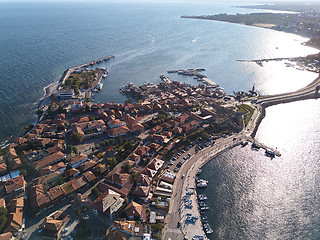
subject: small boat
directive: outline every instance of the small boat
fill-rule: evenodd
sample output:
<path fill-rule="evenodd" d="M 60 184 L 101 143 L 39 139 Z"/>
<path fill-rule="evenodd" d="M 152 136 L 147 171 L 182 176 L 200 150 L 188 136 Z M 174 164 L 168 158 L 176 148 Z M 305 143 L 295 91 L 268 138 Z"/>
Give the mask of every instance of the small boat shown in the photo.
<path fill-rule="evenodd" d="M 272 151 L 268 149 L 266 149 L 265 152 L 266 155 L 272 158 L 274 158 L 275 157 L 275 153 Z"/>
<path fill-rule="evenodd" d="M 205 211 L 210 209 L 211 208 L 207 206 L 205 207 L 201 207 L 200 209 L 201 211 Z"/>
<path fill-rule="evenodd" d="M 200 194 L 199 193 L 198 198 L 200 201 L 206 200 L 209 198 L 204 194 Z"/>
<path fill-rule="evenodd" d="M 200 169 L 199 169 L 196 175 L 197 175 L 197 176 L 201 174 L 202 170 Z"/>

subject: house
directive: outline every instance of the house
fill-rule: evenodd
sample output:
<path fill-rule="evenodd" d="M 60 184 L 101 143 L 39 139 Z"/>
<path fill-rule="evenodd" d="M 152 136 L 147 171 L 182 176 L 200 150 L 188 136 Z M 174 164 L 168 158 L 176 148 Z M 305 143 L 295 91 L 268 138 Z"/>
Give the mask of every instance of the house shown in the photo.
<path fill-rule="evenodd" d="M 79 154 L 74 156 L 69 160 L 69 164 L 70 164 L 72 168 L 78 168 L 81 164 L 85 163 L 88 159 L 88 156 L 84 154 Z"/>
<path fill-rule="evenodd" d="M 88 160 L 88 161 L 80 165 L 80 171 L 81 171 L 83 172 L 88 170 L 92 168 L 97 165 L 97 162 L 96 162 L 92 160 Z"/>
<path fill-rule="evenodd" d="M 120 119 L 116 119 L 114 120 L 110 120 L 108 123 L 108 127 L 112 129 L 113 128 L 117 128 L 122 126 L 126 126 L 126 123 L 122 121 L 118 120 Z"/>
<path fill-rule="evenodd" d="M 135 134 L 143 132 L 144 128 L 142 124 L 138 123 L 132 125 L 131 124 L 129 128 L 131 133 L 135 133 Z"/>
<path fill-rule="evenodd" d="M 143 222 L 146 222 L 147 215 L 146 210 L 146 206 L 145 204 L 141 205 L 133 201 L 131 201 L 129 205 L 125 208 L 125 212 L 128 219 L 131 220 L 135 220 L 133 219 L 140 220 Z"/>
<path fill-rule="evenodd" d="M 20 159 L 21 158 L 13 158 L 15 159 L 10 159 L 9 161 L 9 165 L 12 171 L 13 170 L 17 169 L 21 167 L 22 167 L 22 163 Z"/>
<path fill-rule="evenodd" d="M 47 193 L 51 201 L 51 202 L 55 202 L 62 198 L 65 194 L 63 190 L 60 186 L 56 186 L 54 187 L 50 189 L 49 189 Z"/>
<path fill-rule="evenodd" d="M 152 160 L 153 161 L 148 164 L 148 168 L 153 170 L 157 171 L 163 166 L 164 162 L 163 160 L 157 159 L 156 158 Z"/>
<path fill-rule="evenodd" d="M 69 221 L 70 220 L 70 216 L 65 214 L 59 210 L 54 212 L 53 213 L 46 217 L 44 219 L 40 226 L 40 229 L 42 229 L 41 235 L 52 238 L 56 239 L 60 239 L 60 236 L 61 232 Z"/>
<path fill-rule="evenodd" d="M 145 201 L 146 200 L 149 194 L 150 188 L 150 186 L 139 186 L 137 185 L 134 190 L 132 194 L 136 196 L 142 197 Z"/>
<path fill-rule="evenodd" d="M 0 163 L 0 175 L 2 175 L 6 173 L 7 171 L 7 167 L 6 163 Z"/>
<path fill-rule="evenodd" d="M 6 203 L 4 199 L 5 198 L 0 198 L 0 207 L 2 207 L 6 208 Z"/>
<path fill-rule="evenodd" d="M 33 186 L 32 186 L 30 190 L 30 204 L 35 211 L 40 211 L 40 210 L 49 206 L 50 199 L 48 195 L 44 193 L 43 185 L 41 184 Z"/>
<path fill-rule="evenodd" d="M 62 161 L 61 160 L 66 157 L 65 156 L 61 151 L 54 153 L 37 161 L 34 163 L 33 164 L 34 168 L 39 171 L 40 170 L 45 167 L 58 162 L 58 161 Z"/>
<path fill-rule="evenodd" d="M 89 183 L 95 180 L 96 178 L 96 176 L 90 171 L 86 171 L 88 172 L 83 173 L 84 180 L 88 181 L 86 182 Z"/>
<path fill-rule="evenodd" d="M 135 154 L 136 154 L 142 157 L 143 156 L 147 154 L 150 150 L 150 147 L 146 146 L 142 145 L 144 146 L 140 146 L 135 152 Z"/>
<path fill-rule="evenodd" d="M 120 230 L 121 231 L 126 234 L 128 235 L 126 236 L 131 236 L 142 237 L 143 235 L 143 226 L 142 224 L 135 221 L 131 221 L 125 220 L 127 221 L 114 221 L 114 224 L 111 226 L 113 227 Z M 120 237 L 119 239 L 121 239 Z"/>
<path fill-rule="evenodd" d="M 65 176 L 69 177 L 70 178 L 76 177 L 80 175 L 80 171 L 75 168 L 72 168 L 66 171 L 65 172 Z"/>
<path fill-rule="evenodd" d="M 10 232 L 14 234 L 18 232 L 22 229 L 23 225 L 23 215 L 24 201 L 24 197 L 18 197 L 20 198 L 13 199 L 11 200 L 10 205 L 10 210 L 8 216 L 7 221 L 4 232 Z"/>
<path fill-rule="evenodd" d="M 4 184 L 4 189 L 5 187 L 6 194 L 16 193 L 19 192 L 23 192 L 25 191 L 25 187 L 26 183 L 23 176 L 21 175 L 17 177 L 12 179 L 7 180 Z"/>
<path fill-rule="evenodd" d="M 7 154 L 7 158 L 8 160 L 16 158 L 18 158 L 18 157 L 14 148 L 10 148 L 8 153 Z"/>
<path fill-rule="evenodd" d="M 176 121 L 179 123 L 179 126 L 183 125 L 185 123 L 189 117 L 189 115 L 187 114 L 183 114 L 179 116 L 174 119 Z"/>
<path fill-rule="evenodd" d="M 109 189 L 103 193 L 94 201 L 90 204 L 90 206 L 96 214 L 99 212 L 103 213 L 112 217 L 118 210 L 122 207 L 124 200 L 119 194 L 110 189 Z"/>
<path fill-rule="evenodd" d="M 146 167 L 143 172 L 144 174 L 152 178 L 156 175 L 156 171 L 148 168 L 149 167 Z"/>
<path fill-rule="evenodd" d="M 11 232 L 5 232 L 7 233 L 0 234 L 0 240 L 11 240 L 15 239 L 12 234 Z"/>
<path fill-rule="evenodd" d="M 116 172 L 116 173 L 108 175 L 106 178 L 106 180 L 113 184 L 114 184 L 120 188 L 124 186 L 130 179 L 130 174 L 124 173 L 121 174 L 121 173 Z"/>
<path fill-rule="evenodd" d="M 128 127 L 124 126 L 119 126 L 121 127 L 112 128 L 107 131 L 107 135 L 108 133 L 109 137 L 114 138 L 116 137 L 125 135 L 129 133 L 130 131 Z"/>
<path fill-rule="evenodd" d="M 150 186 L 152 182 L 152 178 L 151 178 L 148 176 L 144 174 L 140 174 L 136 182 L 137 185 L 144 186 Z"/>
<path fill-rule="evenodd" d="M 94 167 L 93 170 L 94 173 L 102 175 L 103 174 L 108 171 L 108 167 L 105 165 L 100 163 Z"/>

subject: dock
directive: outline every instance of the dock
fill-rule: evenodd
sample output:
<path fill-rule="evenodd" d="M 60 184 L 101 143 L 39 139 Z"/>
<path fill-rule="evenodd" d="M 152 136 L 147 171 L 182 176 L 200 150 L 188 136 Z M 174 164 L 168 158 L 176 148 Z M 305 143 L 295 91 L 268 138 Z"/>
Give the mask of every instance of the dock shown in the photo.
<path fill-rule="evenodd" d="M 166 75 L 161 75 L 160 78 L 166 83 L 172 83 L 172 80 L 168 77 L 164 76 Z"/>
<path fill-rule="evenodd" d="M 275 156 L 280 157 L 281 155 L 281 153 L 276 149 L 271 148 L 263 144 L 262 144 L 251 138 L 248 138 L 248 142 L 249 140 L 252 144 L 252 148 L 259 149 L 261 148 L 265 150 L 266 151 L 268 151 L 274 153 Z"/>
<path fill-rule="evenodd" d="M 219 87 L 219 85 L 208 78 L 207 77 L 200 79 L 208 85 L 208 86 L 213 87 Z"/>

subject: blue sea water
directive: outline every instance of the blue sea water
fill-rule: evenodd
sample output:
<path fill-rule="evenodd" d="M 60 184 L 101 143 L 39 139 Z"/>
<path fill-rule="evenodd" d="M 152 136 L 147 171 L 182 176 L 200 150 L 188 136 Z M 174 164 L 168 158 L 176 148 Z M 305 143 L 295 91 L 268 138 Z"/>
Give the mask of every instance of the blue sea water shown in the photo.
<path fill-rule="evenodd" d="M 250 89 L 254 84 L 261 93 L 283 92 L 298 88 L 314 78 L 314 74 L 301 72 L 281 66 L 266 66 L 262 68 L 255 64 L 235 62 L 239 59 L 297 56 L 304 55 L 316 51 L 300 44 L 304 39 L 294 35 L 262 29 L 219 22 L 181 19 L 180 15 L 195 15 L 221 13 L 235 13 L 256 12 L 260 10 L 234 8 L 231 4 L 169 3 L 87 3 L 0 3 L 0 96 L 0 143 L 12 135 L 16 136 L 22 126 L 35 121 L 36 117 L 34 113 L 37 101 L 43 96 L 43 88 L 59 79 L 65 69 L 103 56 L 114 54 L 116 58 L 105 64 L 110 70 L 110 75 L 104 82 L 104 90 L 96 96 L 96 101 L 104 102 L 108 101 L 123 102 L 126 98 L 119 93 L 119 88 L 128 82 L 132 82 L 138 85 L 145 82 L 160 82 L 159 76 L 170 69 L 200 67 L 206 68 L 205 74 L 211 79 L 224 87 L 227 92 Z M 199 83 L 189 78 L 172 75 L 172 79 L 198 84 Z M 279 71 L 286 75 L 286 80 L 279 75 Z"/>
<path fill-rule="evenodd" d="M 159 76 L 169 70 L 174 69 L 199 67 L 206 68 L 205 74 L 223 87 L 228 94 L 235 91 L 252 89 L 253 84 L 261 94 L 270 94 L 291 91 L 304 86 L 316 78 L 315 74 L 288 68 L 282 63 L 270 62 L 261 67 L 253 63 L 240 63 L 236 59 L 252 59 L 299 56 L 317 52 L 317 50 L 303 46 L 301 42 L 307 40 L 298 36 L 264 29 L 218 22 L 187 19 L 181 19 L 180 15 L 197 15 L 221 13 L 237 13 L 258 12 L 262 10 L 234 8 L 231 3 L 199 4 L 183 3 L 39 3 L 35 4 L 15 3 L 0 3 L 0 99 L 0 142 L 18 134 L 20 128 L 36 119 L 34 113 L 37 103 L 42 96 L 44 87 L 59 80 L 64 69 L 101 57 L 113 54 L 117 57 L 99 66 L 107 66 L 110 71 L 108 78 L 103 80 L 104 88 L 94 99 L 100 102 L 123 102 L 126 98 L 119 93 L 119 88 L 129 82 L 139 85 L 145 82 L 160 82 Z M 319 156 L 318 117 L 319 101 L 309 101 L 275 106 L 268 109 L 257 135 L 258 140 L 280 150 L 282 156 L 273 160 L 266 158 L 262 152 L 255 152 L 248 148 L 236 148 L 211 161 L 203 171 L 203 176 L 209 179 L 208 193 L 211 210 L 208 214 L 215 231 L 211 239 L 319 239 Z M 191 78 L 168 74 L 172 79 L 199 84 Z"/>

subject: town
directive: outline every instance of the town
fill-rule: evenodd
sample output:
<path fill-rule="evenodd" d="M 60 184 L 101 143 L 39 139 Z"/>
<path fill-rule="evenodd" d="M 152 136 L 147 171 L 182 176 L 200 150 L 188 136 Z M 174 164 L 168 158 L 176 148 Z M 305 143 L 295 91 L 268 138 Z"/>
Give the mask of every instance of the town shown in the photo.
<path fill-rule="evenodd" d="M 244 104 L 233 96 L 226 95 L 222 88 L 201 83 L 197 86 L 171 80 L 168 76 L 159 84 L 146 83 L 138 87 L 131 83 L 125 86 L 120 91 L 129 98 L 125 103 L 93 103 L 90 98 L 101 80 L 102 75 L 107 73 L 107 69 L 88 69 L 88 63 L 66 72 L 49 97 L 49 102 L 42 101 L 37 111 L 38 122 L 25 128 L 25 133 L 1 151 L 1 178 L 0 221 L 1 239 L 78 239 L 128 239 L 133 236 L 137 239 L 161 239 L 161 231 L 165 224 L 176 175 L 186 159 L 190 158 L 191 154 L 185 152 L 192 148 L 196 148 L 197 152 L 206 147 L 214 145 L 214 140 L 240 132 L 250 119 L 253 112 L 250 106 Z M 252 96 L 247 93 L 246 98 Z"/>

